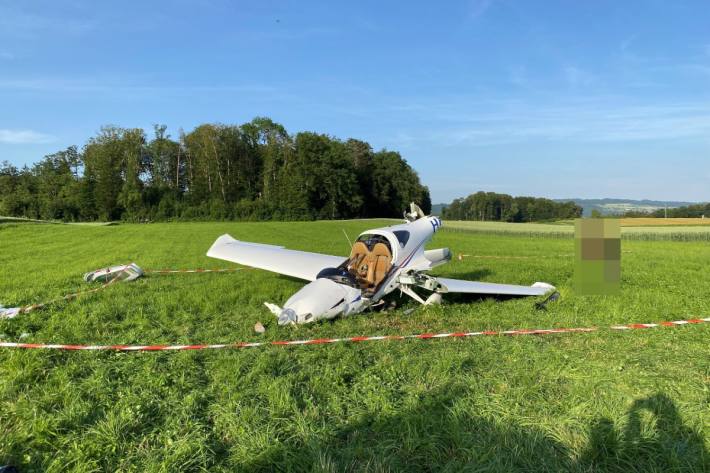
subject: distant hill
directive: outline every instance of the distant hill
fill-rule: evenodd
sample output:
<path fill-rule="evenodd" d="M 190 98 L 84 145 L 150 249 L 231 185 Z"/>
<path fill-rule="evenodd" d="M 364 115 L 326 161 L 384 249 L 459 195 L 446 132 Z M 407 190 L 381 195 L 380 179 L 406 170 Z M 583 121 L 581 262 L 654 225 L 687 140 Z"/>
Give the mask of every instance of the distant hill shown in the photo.
<path fill-rule="evenodd" d="M 431 211 L 431 215 L 433 215 L 440 216 L 442 213 L 444 208 L 451 204 L 442 203 L 438 203 L 440 204 L 432 204 Z"/>
<path fill-rule="evenodd" d="M 621 214 L 627 211 L 640 211 L 651 212 L 665 208 L 673 208 L 682 207 L 695 204 L 694 202 L 668 201 L 642 200 L 602 198 L 601 199 L 586 199 L 572 198 L 570 199 L 553 199 L 558 202 L 563 202 L 572 201 L 583 208 L 583 216 L 590 216 L 593 210 L 597 210 L 603 215 L 610 215 Z"/>

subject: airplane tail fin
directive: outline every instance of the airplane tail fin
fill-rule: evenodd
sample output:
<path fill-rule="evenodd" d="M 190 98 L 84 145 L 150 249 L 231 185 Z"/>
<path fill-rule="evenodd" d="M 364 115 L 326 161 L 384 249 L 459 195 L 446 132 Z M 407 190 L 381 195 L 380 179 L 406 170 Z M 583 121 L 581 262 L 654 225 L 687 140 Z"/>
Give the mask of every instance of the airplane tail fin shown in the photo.
<path fill-rule="evenodd" d="M 405 219 L 410 222 L 416 221 L 421 218 L 425 218 L 426 216 L 420 207 L 413 202 L 410 202 L 410 210 L 408 213 L 405 209 L 404 215 Z"/>

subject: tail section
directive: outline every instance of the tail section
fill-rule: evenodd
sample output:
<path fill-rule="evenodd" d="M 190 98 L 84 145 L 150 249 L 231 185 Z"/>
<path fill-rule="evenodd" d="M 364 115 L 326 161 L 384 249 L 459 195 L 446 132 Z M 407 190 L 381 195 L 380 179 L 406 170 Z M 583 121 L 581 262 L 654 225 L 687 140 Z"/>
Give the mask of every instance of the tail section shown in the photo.
<path fill-rule="evenodd" d="M 405 209 L 404 215 L 405 219 L 409 222 L 415 221 L 421 218 L 425 218 L 426 216 L 420 207 L 413 202 L 410 202 L 410 210 L 408 213 Z"/>

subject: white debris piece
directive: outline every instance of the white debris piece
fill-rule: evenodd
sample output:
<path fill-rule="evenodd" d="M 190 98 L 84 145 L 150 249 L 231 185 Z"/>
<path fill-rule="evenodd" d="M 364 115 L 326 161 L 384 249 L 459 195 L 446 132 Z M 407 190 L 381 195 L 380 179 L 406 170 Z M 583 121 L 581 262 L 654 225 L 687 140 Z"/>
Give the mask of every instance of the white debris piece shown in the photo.
<path fill-rule="evenodd" d="M 139 266 L 134 263 L 126 265 L 118 265 L 99 269 L 89 272 L 84 275 L 84 280 L 87 282 L 99 282 L 106 283 L 120 277 L 121 281 L 132 281 L 144 275 L 144 271 Z"/>
<path fill-rule="evenodd" d="M 0 319 L 10 319 L 15 317 L 20 314 L 21 309 L 20 307 L 6 308 L 2 306 L 0 306 Z"/>

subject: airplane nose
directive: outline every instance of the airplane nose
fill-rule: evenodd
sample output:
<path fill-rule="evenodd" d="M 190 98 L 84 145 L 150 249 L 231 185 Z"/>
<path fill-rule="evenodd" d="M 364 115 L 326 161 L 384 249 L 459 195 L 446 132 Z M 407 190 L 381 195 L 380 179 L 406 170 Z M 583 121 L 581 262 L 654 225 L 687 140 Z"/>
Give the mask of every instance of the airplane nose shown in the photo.
<path fill-rule="evenodd" d="M 297 323 L 298 317 L 295 311 L 290 308 L 282 310 L 278 317 L 278 325 L 282 325 L 293 324 Z"/>

